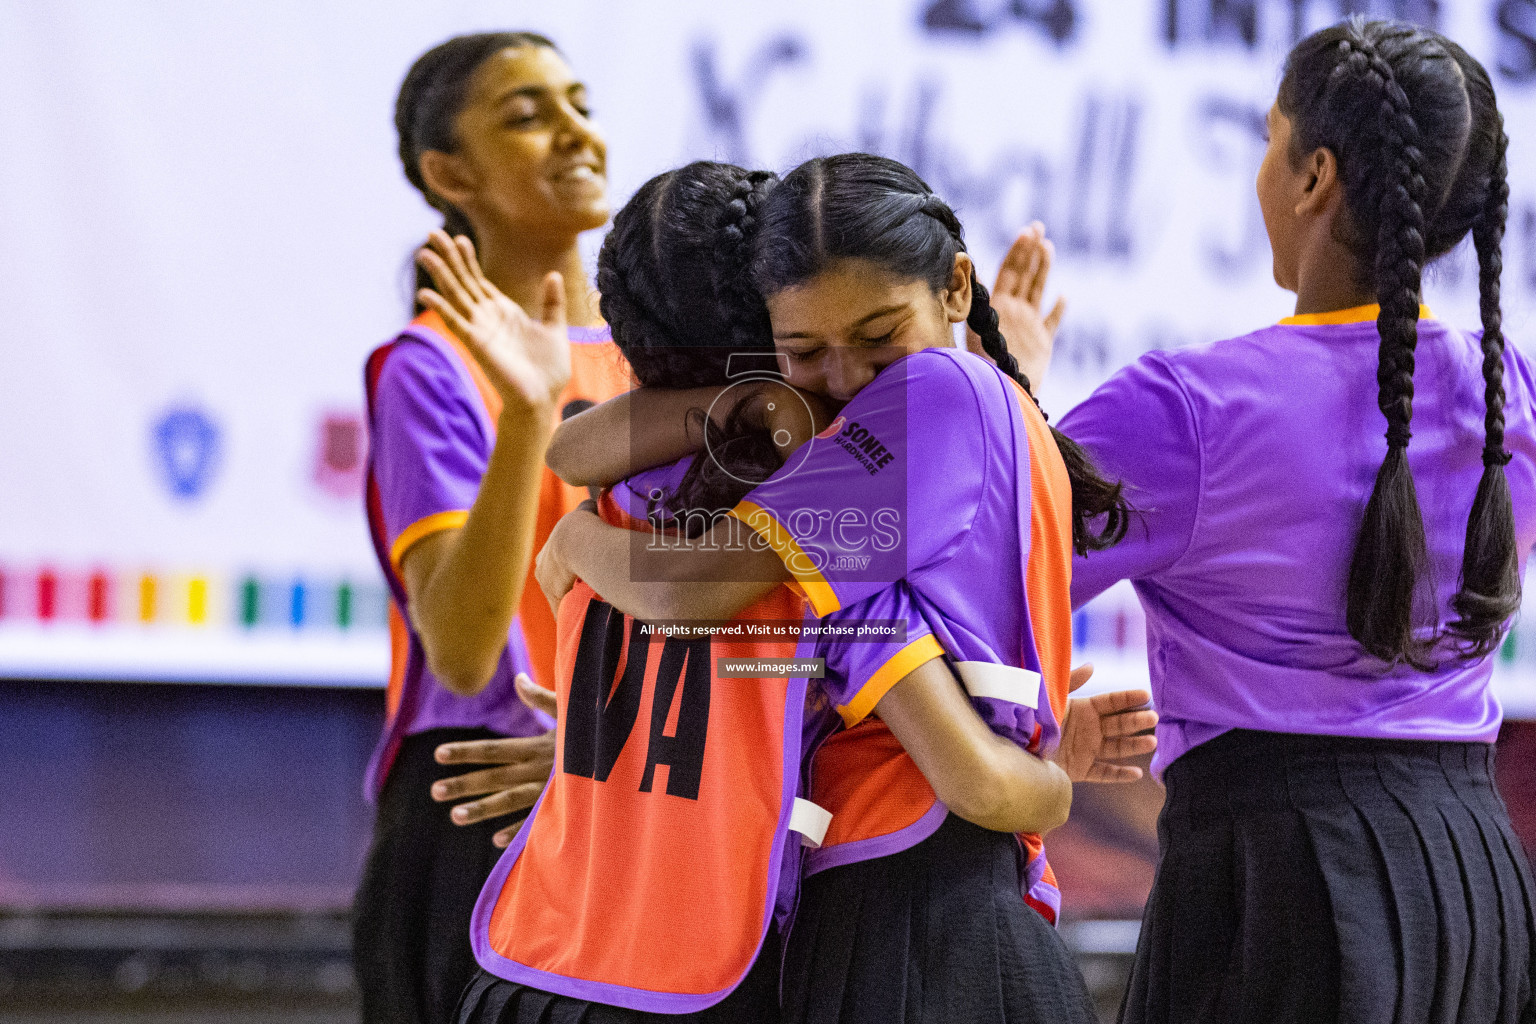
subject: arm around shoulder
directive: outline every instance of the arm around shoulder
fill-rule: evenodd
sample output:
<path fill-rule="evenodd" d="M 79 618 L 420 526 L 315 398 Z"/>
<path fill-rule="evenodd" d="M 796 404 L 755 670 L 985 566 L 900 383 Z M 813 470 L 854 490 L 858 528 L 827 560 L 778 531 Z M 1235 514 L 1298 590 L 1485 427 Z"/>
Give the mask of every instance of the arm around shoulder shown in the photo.
<path fill-rule="evenodd" d="M 609 400 L 563 421 L 556 430 L 546 453 L 546 464 L 559 478 L 574 486 L 609 486 L 641 470 L 670 463 L 695 452 L 703 445 L 703 434 L 694 421 L 711 408 L 721 388 L 666 389 L 639 388 Z"/>

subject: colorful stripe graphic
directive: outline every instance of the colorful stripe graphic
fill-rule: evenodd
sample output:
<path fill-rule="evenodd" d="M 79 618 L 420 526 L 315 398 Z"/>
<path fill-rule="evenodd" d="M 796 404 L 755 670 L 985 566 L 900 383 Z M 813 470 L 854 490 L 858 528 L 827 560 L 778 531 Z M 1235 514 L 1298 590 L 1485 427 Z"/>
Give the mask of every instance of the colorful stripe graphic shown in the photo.
<path fill-rule="evenodd" d="M 46 563 L 29 565 L 0 564 L 0 622 L 81 623 L 102 626 L 127 624 L 179 628 L 204 628 L 229 625 L 248 630 L 280 629 L 302 631 L 382 632 L 388 628 L 388 594 L 382 582 L 371 575 L 365 583 L 348 576 L 328 579 L 318 573 L 289 576 L 252 572 L 229 577 L 209 572 L 183 572 L 102 567 L 74 568 Z M 1145 650 L 1145 618 L 1133 592 L 1109 592 L 1073 614 L 1073 648 L 1078 654 L 1107 653 L 1140 657 Z M 1500 666 L 1536 669 L 1536 616 L 1518 618 L 1496 654 Z"/>
<path fill-rule="evenodd" d="M 156 577 L 146 573 L 140 577 L 139 583 L 138 618 L 141 623 L 151 623 L 155 621 L 157 613 L 159 585 Z"/>
<path fill-rule="evenodd" d="M 249 573 L 227 578 L 215 573 L 103 568 L 74 569 L 47 564 L 30 566 L 0 565 L 0 621 L 40 623 L 85 623 L 102 626 L 132 624 L 145 626 L 202 628 L 226 624 L 246 629 L 283 628 L 295 630 L 386 631 L 389 596 L 381 581 L 359 582 L 350 577 L 328 580 L 317 575 L 277 576 Z"/>

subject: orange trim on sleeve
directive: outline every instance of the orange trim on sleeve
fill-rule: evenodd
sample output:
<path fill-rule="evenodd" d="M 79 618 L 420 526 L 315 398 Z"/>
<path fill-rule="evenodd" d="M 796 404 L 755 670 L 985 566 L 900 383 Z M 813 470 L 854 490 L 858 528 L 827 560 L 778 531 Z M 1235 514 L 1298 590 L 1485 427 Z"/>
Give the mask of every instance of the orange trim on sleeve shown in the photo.
<path fill-rule="evenodd" d="M 1312 326 L 1349 324 L 1376 320 L 1380 313 L 1380 304 L 1369 304 L 1346 309 L 1317 313 L 1289 316 L 1278 321 L 1278 325 L 1297 326 Z M 1421 304 L 1419 308 L 1419 319 L 1423 320 L 1436 319 L 1428 306 Z"/>
<path fill-rule="evenodd" d="M 818 618 L 824 617 L 841 609 L 841 604 L 834 590 L 800 546 L 792 534 L 779 523 L 769 511 L 749 501 L 743 500 L 729 514 L 743 522 L 761 536 L 780 559 L 800 586 Z"/>
<path fill-rule="evenodd" d="M 894 655 L 874 673 L 848 704 L 838 706 L 837 710 L 847 727 L 851 728 L 870 715 L 884 695 L 899 681 L 920 666 L 935 658 L 943 656 L 944 650 L 931 633 L 908 644 Z"/>
<path fill-rule="evenodd" d="M 467 520 L 469 514 L 468 510 L 449 510 L 426 516 L 407 527 L 399 536 L 391 547 L 390 554 L 391 565 L 398 574 L 402 557 L 410 547 L 423 538 L 437 532 L 462 527 Z"/>

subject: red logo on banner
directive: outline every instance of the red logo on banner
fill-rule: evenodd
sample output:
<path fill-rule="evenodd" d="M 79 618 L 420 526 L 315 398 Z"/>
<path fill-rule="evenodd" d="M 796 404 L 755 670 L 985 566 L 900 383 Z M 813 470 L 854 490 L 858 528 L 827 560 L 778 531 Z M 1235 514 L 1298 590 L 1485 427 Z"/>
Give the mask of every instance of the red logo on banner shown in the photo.
<path fill-rule="evenodd" d="M 362 417 L 357 412 L 324 412 L 317 425 L 317 438 L 313 476 L 314 481 L 321 490 L 338 499 L 347 500 L 360 498 L 362 491 L 366 436 Z"/>

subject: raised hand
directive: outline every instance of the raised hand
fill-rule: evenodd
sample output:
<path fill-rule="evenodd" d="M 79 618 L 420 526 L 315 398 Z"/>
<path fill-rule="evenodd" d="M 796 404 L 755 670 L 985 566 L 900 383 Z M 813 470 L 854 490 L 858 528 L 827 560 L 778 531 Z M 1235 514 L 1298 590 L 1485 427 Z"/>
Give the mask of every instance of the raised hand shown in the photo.
<path fill-rule="evenodd" d="M 1046 238 L 1043 225 L 1035 221 L 1017 237 L 1004 257 L 991 298 L 991 305 L 998 315 L 1000 328 L 1009 349 L 1033 387 L 1038 389 L 1049 365 L 1056 335 L 1065 310 L 1065 299 L 1059 296 L 1048 312 L 1043 312 L 1043 298 L 1054 256 L 1054 245 Z M 979 338 L 968 334 L 971 350 L 979 352 Z"/>
<path fill-rule="evenodd" d="M 555 748 L 554 730 L 530 737 L 444 743 L 433 752 L 437 763 L 495 766 L 436 781 L 431 788 L 432 799 L 441 803 L 469 797 L 483 797 L 458 804 L 449 815 L 456 825 L 467 825 L 524 810 L 534 804 L 551 774 Z M 537 685 L 522 672 L 515 678 L 519 697 L 526 705 L 555 718 L 556 694 Z M 496 847 L 507 847 L 521 823 L 500 830 L 492 837 Z"/>
<path fill-rule="evenodd" d="M 1119 760 L 1151 753 L 1156 747 L 1156 738 L 1148 733 L 1158 722 L 1158 714 L 1148 707 L 1152 696 L 1147 690 L 1120 691 L 1070 700 L 1061 733 L 1061 740 L 1052 757 L 1073 782 L 1127 783 L 1141 779 L 1143 772 L 1140 767 L 1115 763 Z M 1073 669 L 1069 686 L 1073 693 L 1092 676 L 1092 664 Z"/>
<path fill-rule="evenodd" d="M 506 404 L 517 406 L 546 407 L 555 401 L 570 379 L 571 365 L 562 275 L 552 272 L 543 280 L 540 319 L 534 320 L 483 275 L 472 242 L 462 235 L 454 239 L 435 229 L 416 257 L 438 288 L 421 290 L 416 294 L 422 304 L 438 313 L 470 351 Z"/>

